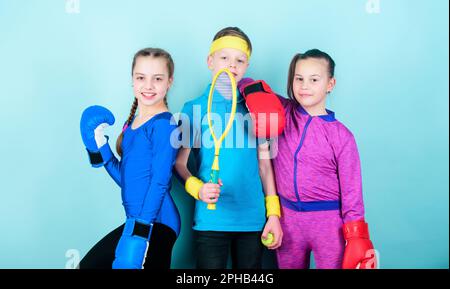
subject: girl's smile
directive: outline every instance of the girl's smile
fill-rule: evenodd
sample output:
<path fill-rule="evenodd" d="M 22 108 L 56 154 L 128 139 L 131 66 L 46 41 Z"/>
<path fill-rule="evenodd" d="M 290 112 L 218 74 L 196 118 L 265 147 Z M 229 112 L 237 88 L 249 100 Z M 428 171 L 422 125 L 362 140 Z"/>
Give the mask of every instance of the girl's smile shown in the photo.
<path fill-rule="evenodd" d="M 153 100 L 153 99 L 156 95 L 156 93 L 148 92 L 141 92 L 141 94 L 145 99 L 149 100 Z"/>

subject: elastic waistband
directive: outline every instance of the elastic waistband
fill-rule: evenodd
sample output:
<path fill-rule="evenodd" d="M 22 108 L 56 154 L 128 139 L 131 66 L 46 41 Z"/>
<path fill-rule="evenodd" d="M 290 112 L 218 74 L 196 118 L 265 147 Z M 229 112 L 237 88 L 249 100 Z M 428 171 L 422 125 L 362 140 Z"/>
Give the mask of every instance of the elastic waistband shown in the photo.
<path fill-rule="evenodd" d="M 283 196 L 279 195 L 280 201 L 280 202 L 282 206 L 292 210 L 302 212 L 323 211 L 336 210 L 340 210 L 341 206 L 339 200 L 335 201 L 316 201 L 312 202 L 292 201 L 282 197 Z"/>

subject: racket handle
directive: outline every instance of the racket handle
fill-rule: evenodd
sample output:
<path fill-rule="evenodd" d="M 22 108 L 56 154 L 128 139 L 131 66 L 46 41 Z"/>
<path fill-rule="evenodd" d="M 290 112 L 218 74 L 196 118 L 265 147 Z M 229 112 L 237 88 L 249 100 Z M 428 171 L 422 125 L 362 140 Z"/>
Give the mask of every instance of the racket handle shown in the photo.
<path fill-rule="evenodd" d="M 216 184 L 218 184 L 219 176 L 219 171 L 217 170 L 213 170 L 215 169 L 211 170 L 211 178 L 210 182 Z"/>
<path fill-rule="evenodd" d="M 213 169 L 211 172 L 211 178 L 210 182 L 216 184 L 218 184 L 219 175 L 219 171 Z M 216 208 L 216 204 L 207 204 L 207 209 L 210 210 L 215 210 Z"/>

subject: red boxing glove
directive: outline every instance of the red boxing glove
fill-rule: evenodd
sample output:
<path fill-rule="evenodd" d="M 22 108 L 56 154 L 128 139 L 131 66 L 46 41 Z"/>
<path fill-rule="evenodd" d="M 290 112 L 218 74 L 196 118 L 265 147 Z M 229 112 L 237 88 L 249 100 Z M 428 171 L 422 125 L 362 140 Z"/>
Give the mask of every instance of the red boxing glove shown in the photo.
<path fill-rule="evenodd" d="M 242 79 L 238 86 L 240 91 L 244 98 L 253 122 L 253 132 L 256 137 L 269 139 L 270 138 L 275 137 L 281 134 L 285 125 L 285 115 L 283 106 L 277 96 L 263 80 L 251 81 L 248 79 Z"/>
<path fill-rule="evenodd" d="M 363 220 L 347 222 L 343 227 L 344 237 L 346 241 L 346 245 L 344 253 L 343 264 L 343 269 L 357 269 L 358 264 L 360 269 L 373 269 L 377 268 L 377 262 L 373 245 L 369 238 L 368 224 Z"/>

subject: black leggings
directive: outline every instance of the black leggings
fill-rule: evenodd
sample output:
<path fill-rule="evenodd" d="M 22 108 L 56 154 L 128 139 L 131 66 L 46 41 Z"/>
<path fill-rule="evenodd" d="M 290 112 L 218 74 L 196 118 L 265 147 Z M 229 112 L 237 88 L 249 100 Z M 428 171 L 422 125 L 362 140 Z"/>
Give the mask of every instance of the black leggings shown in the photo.
<path fill-rule="evenodd" d="M 144 266 L 144 269 L 170 269 L 172 250 L 177 237 L 175 232 L 169 227 L 163 224 L 158 223 L 154 223 Z M 124 225 L 123 224 L 111 232 L 98 242 L 86 255 L 80 262 L 80 269 L 112 269 L 112 264 L 115 258 L 115 250 L 123 231 Z"/>

